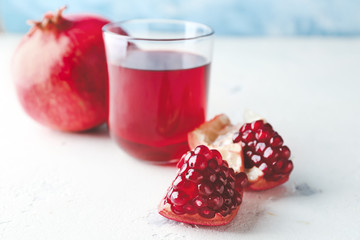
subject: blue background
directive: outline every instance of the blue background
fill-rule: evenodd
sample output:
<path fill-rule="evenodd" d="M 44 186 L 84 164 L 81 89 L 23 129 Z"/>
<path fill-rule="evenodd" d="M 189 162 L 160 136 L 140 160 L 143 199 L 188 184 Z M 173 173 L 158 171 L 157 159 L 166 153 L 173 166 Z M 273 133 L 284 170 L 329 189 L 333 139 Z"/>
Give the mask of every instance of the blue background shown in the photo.
<path fill-rule="evenodd" d="M 49 10 L 53 11 L 64 4 L 68 6 L 66 13 L 90 12 L 100 14 L 114 21 L 136 18 L 148 18 L 146 17 L 185 19 L 205 23 L 213 27 L 218 35 L 279 36 L 360 36 L 360 0 L 167 0 L 69 0 L 65 1 L 61 0 L 0 0 L 0 15 L 5 31 L 25 33 L 30 28 L 25 23 L 25 19 L 41 19 L 42 15 Z"/>

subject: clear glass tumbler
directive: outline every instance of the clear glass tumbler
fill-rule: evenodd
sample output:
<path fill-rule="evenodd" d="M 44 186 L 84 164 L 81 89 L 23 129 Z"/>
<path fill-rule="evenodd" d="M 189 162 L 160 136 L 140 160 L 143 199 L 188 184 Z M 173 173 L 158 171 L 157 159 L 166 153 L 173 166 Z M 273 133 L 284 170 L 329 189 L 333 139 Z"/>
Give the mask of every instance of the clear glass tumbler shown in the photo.
<path fill-rule="evenodd" d="M 206 114 L 208 88 L 214 31 L 209 27 L 199 23 L 176 20 L 152 19 L 139 19 L 107 24 L 103 29 L 109 76 L 109 90 L 108 97 L 109 111 L 108 124 L 111 136 L 120 146 L 125 151 L 136 158 L 159 163 L 168 163 L 177 160 L 182 154 L 188 150 L 187 139 L 187 133 L 204 122 Z"/>

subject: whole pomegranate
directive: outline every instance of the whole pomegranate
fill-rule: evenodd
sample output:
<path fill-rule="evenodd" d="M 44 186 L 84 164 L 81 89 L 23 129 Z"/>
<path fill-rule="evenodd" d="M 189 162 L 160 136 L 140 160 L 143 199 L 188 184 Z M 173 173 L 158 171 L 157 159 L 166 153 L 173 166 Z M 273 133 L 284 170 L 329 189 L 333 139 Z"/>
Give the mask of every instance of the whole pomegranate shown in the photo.
<path fill-rule="evenodd" d="M 62 7 L 55 13 L 50 12 L 45 14 L 42 21 L 31 21 L 33 26 L 20 43 L 13 57 L 12 70 L 18 96 L 23 107 L 30 116 L 38 122 L 51 128 L 66 131 L 84 131 L 95 127 L 105 122 L 107 117 L 107 106 L 106 102 L 107 86 L 107 70 L 102 32 L 102 27 L 110 21 L 101 17 L 92 15 L 61 15 L 66 7 Z"/>

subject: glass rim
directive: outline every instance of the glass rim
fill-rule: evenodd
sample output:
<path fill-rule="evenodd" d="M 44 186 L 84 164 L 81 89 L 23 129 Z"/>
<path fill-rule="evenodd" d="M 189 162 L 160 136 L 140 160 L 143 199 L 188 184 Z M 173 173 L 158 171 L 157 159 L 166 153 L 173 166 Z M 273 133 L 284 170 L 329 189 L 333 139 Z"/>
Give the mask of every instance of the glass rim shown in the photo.
<path fill-rule="evenodd" d="M 103 33 L 110 34 L 110 35 L 119 37 L 124 38 L 128 40 L 151 41 L 162 41 L 166 42 L 171 41 L 179 41 L 192 40 L 204 38 L 212 36 L 215 33 L 213 29 L 209 26 L 205 24 L 197 22 L 192 21 L 172 19 L 152 18 L 136 18 L 138 19 L 133 19 L 120 21 L 116 22 L 111 22 L 103 26 L 102 29 Z M 205 33 L 190 37 L 174 38 L 148 38 L 134 37 L 114 32 L 109 30 L 109 28 L 116 26 L 120 26 L 132 22 L 139 22 L 148 23 L 152 22 L 165 23 L 182 24 L 185 25 L 187 24 L 196 25 L 202 28 L 207 30 L 207 32 Z"/>

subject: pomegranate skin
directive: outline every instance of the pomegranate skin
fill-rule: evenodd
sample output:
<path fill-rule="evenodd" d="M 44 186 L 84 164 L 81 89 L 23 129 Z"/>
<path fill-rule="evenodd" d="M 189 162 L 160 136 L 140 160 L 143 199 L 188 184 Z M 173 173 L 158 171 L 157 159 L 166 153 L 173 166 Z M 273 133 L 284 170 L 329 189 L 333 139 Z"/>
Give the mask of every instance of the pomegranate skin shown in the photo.
<path fill-rule="evenodd" d="M 93 128 L 106 122 L 107 114 L 106 96 L 107 92 L 107 70 L 104 45 L 102 34 L 102 27 L 110 21 L 96 15 L 72 15 L 62 16 L 62 8 L 56 14 L 46 13 L 42 22 L 34 22 L 34 26 L 23 38 L 14 54 L 12 64 L 12 72 L 18 97 L 22 106 L 31 117 L 40 123 L 48 127 L 64 131 L 83 131 Z"/>
<path fill-rule="evenodd" d="M 226 216 L 225 217 L 218 213 L 214 214 L 216 216 L 211 219 L 206 219 L 202 218 L 192 215 L 188 214 L 178 215 L 172 212 L 171 208 L 169 203 L 164 203 L 163 201 L 158 205 L 158 210 L 159 214 L 167 218 L 172 220 L 189 224 L 193 224 L 207 226 L 220 226 L 225 225 L 232 221 L 237 214 L 240 207 L 240 206 L 236 207 L 232 212 L 232 213 Z"/>

